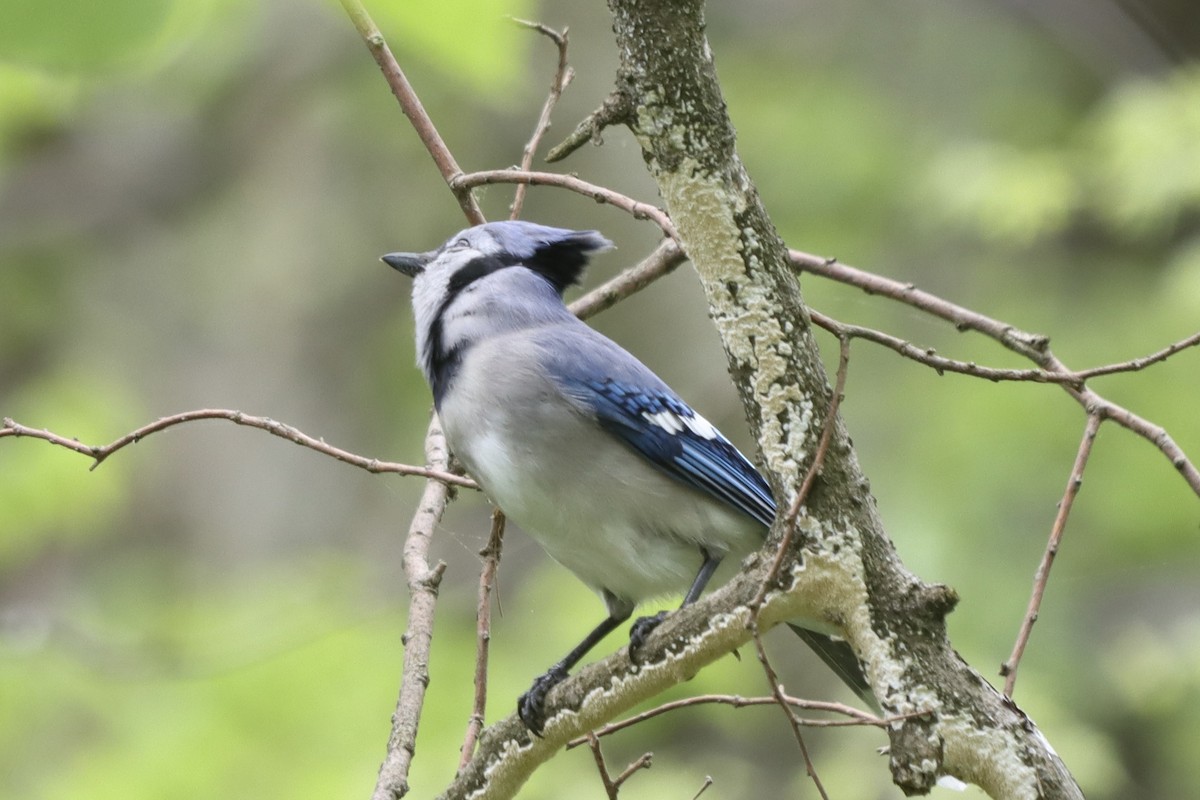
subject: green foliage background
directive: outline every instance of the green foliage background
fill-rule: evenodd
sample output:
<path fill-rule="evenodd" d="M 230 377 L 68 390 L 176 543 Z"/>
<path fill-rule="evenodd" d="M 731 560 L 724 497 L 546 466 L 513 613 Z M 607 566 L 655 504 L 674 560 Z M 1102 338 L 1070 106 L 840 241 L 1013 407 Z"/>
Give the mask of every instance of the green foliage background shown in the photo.
<path fill-rule="evenodd" d="M 383 251 L 431 247 L 461 225 L 461 216 L 336 4 L 226 0 L 74 2 L 8 4 L 0 30 L 0 415 L 98 444 L 167 413 L 214 405 L 274 417 L 359 453 L 419 463 L 429 397 L 412 363 L 406 283 L 375 261 Z M 0 440 L 0 797 L 366 797 L 374 781 L 397 689 L 406 598 L 400 566 L 401 536 L 419 489 L 415 481 L 366 474 L 254 431 L 206 422 L 152 436 L 89 473 L 86 459 L 32 440 Z M 788 242 L 908 281 L 1052 339 L 1058 355 L 1077 368 L 1141 356 L 1200 328 L 1200 70 L 1088 37 L 1085 16 L 1073 37 L 990 3 L 758 2 L 712 5 L 709 29 L 745 161 Z M 1102 430 L 1016 693 L 1093 797 L 1192 797 L 1200 770 L 1200 504 L 1156 450 L 1111 425 Z M 1008 653 L 1084 422 L 1078 407 L 1054 387 L 947 378 L 859 343 L 853 353 L 845 413 L 899 553 L 923 578 L 952 584 L 963 597 L 950 628 L 963 655 L 989 677 Z M 460 0 L 450 3 L 373 2 L 370 7 L 459 160 L 468 170 L 516 163 L 554 65 L 551 45 L 503 20 L 504 14 L 570 26 L 577 78 L 559 109 L 551 140 L 596 106 L 611 85 L 615 56 L 606 12 L 598 3 Z M 710 709 L 660 719 L 605 745 L 614 765 L 653 749 L 654 767 L 629 781 L 623 798 L 691 797 L 712 774 L 711 798 L 811 795 L 777 711 Z M 412 778 L 414 797 L 428 797 L 451 777 L 470 706 L 475 568 L 488 523 L 484 501 L 466 496 L 440 526 L 435 555 L 450 562 L 438 614 L 430 695 Z M 516 531 L 507 541 L 494 631 L 490 719 L 508 713 L 517 694 L 603 613 L 590 594 Z M 643 358 L 744 446 L 751 447 L 694 279 L 683 270 L 596 323 Z M 1200 457 L 1200 354 L 1187 352 L 1142 374 L 1097 379 L 1096 388 L 1166 427 L 1195 460 Z M 1009 355 L 899 306 L 808 278 L 807 300 L 829 314 L 890 331 L 959 358 L 1017 367 Z M 875 731 L 812 732 L 817 764 L 834 797 L 898 797 L 873 749 L 886 743 Z M 584 199 L 535 189 L 525 216 L 558 225 L 602 228 L 621 248 L 594 265 L 593 282 L 637 259 L 656 239 L 651 229 Z M 566 165 L 589 179 L 653 200 L 635 143 L 617 129 Z M 527 787 L 524 797 L 603 797 L 589 754 L 577 750 L 555 760 Z M 793 693 L 847 699 L 824 671 L 781 640 L 772 644 Z M 759 668 L 751 658 L 719 664 L 676 692 L 761 693 Z M 504 215 L 510 191 L 496 187 L 483 196 L 490 216 Z"/>

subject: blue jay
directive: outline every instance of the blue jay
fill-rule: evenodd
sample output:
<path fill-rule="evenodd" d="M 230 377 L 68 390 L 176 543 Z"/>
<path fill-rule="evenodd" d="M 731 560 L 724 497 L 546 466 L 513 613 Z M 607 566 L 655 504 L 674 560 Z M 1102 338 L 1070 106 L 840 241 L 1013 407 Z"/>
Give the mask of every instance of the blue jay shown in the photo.
<path fill-rule="evenodd" d="M 387 254 L 381 260 L 412 278 L 418 362 L 430 386 L 450 448 L 495 504 L 539 542 L 546 552 L 601 595 L 609 615 L 572 650 L 538 679 L 518 702 L 518 715 L 533 733 L 542 733 L 546 695 L 606 635 L 627 620 L 641 601 L 684 591 L 683 606 L 696 601 L 715 574 L 732 573 L 742 558 L 760 547 L 777 511 L 770 487 L 756 469 L 726 438 L 635 357 L 576 318 L 564 305 L 563 293 L 582 274 L 590 254 L 613 246 L 596 231 L 575 231 L 507 220 L 465 229 L 431 252 Z M 868 691 L 857 661 L 845 642 L 792 626 L 861 695 Z M 636 620 L 629 634 L 632 658 L 665 613 Z"/>

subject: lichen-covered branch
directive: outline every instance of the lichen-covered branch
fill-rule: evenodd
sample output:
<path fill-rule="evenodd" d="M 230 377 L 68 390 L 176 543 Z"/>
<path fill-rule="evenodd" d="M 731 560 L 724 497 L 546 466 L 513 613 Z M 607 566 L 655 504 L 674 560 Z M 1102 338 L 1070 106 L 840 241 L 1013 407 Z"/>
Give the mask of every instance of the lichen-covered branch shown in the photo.
<path fill-rule="evenodd" d="M 684 248 L 701 277 L 729 362 L 777 494 L 787 506 L 813 453 L 831 393 L 787 252 L 736 153 L 735 138 L 705 34 L 702 1 L 610 0 L 621 63 L 616 88 L 632 105 L 631 126 Z M 926 793 L 942 773 L 978 784 L 994 797 L 1079 797 L 1078 789 L 1065 767 L 1026 717 L 957 657 L 946 635 L 944 618 L 957 598 L 945 587 L 926 585 L 906 570 L 884 532 L 844 427 L 838 422 L 820 480 L 806 499 L 805 526 L 789 551 L 800 614 L 838 626 L 863 662 L 875 692 L 887 712 L 932 711 L 890 729 L 893 780 L 907 793 Z"/>

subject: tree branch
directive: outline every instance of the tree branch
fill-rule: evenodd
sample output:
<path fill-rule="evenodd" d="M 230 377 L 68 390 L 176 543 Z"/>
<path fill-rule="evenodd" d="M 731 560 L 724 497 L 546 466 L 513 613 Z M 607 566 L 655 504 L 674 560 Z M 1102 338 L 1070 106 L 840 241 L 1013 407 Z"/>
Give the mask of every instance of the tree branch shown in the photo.
<path fill-rule="evenodd" d="M 788 614 L 812 615 L 842 628 L 863 659 L 885 706 L 900 713 L 891 733 L 893 778 L 906 791 L 925 791 L 942 770 L 973 780 L 994 794 L 1016 794 L 1033 785 L 1039 797 L 1078 797 L 1068 772 L 1021 713 L 955 658 L 943 630 L 949 590 L 920 583 L 902 567 L 883 533 L 835 407 L 840 390 L 829 391 L 796 284 L 784 270 L 787 255 L 738 160 L 704 33 L 698 0 L 673 3 L 669 13 L 636 0 L 611 0 L 622 61 L 617 90 L 602 109 L 551 155 L 561 157 L 614 121 L 626 122 L 637 135 L 669 213 L 568 175 L 509 170 L 463 174 L 422 136 L 460 203 L 477 186 L 493 183 L 558 186 L 615 205 L 640 218 L 652 219 L 671 239 L 636 269 L 659 275 L 683 260 L 681 243 L 694 259 L 778 495 L 792 498 L 795 535 L 775 530 L 782 559 L 751 574 L 760 582 L 711 597 L 665 624 L 654 636 L 662 659 L 630 674 L 618 656 L 595 665 L 553 692 L 550 706 L 577 712 L 552 718 L 545 741 L 533 741 L 510 719 L 484 732 L 478 751 L 447 795 L 510 796 L 535 766 L 554 752 L 550 734 L 611 714 L 696 668 L 746 633 L 730 634 L 721 626 L 745 613 L 772 576 L 790 575 L 793 583 L 780 593 L 772 591 L 758 610 L 766 627 Z M 1090 377 L 1144 367 L 1200 342 L 1200 334 L 1145 358 L 1073 374 L 1050 354 L 1047 340 L 898 284 L 897 295 L 938 316 L 947 311 L 960 330 L 980 330 L 1034 361 L 1041 370 L 996 370 L 940 357 L 885 334 L 815 316 L 842 339 L 843 357 L 851 337 L 874 341 L 933 367 L 996 380 L 1037 380 L 1059 384 L 1088 409 L 1090 426 L 1111 418 L 1153 440 L 1191 483 L 1196 470 L 1162 429 L 1093 393 L 1083 382 Z M 612 304 L 611 296 L 592 294 L 580 300 L 580 309 Z M 805 489 L 797 480 L 808 453 L 814 452 Z M 637 118 L 614 99 L 639 97 Z M 830 459 L 817 482 L 815 467 L 827 451 Z M 830 419 L 815 443 L 813 421 Z M 933 699 L 933 707 L 917 708 L 917 696 Z M 900 673 L 906 678 L 900 686 L 885 679 Z M 826 268 L 839 272 L 837 263 L 817 259 Z M 798 515 L 802 500 L 811 513 Z M 965 747 L 967 739 L 986 747 Z"/>
<path fill-rule="evenodd" d="M 551 124 L 551 114 L 560 97 L 575 75 L 567 61 L 568 39 L 568 29 L 564 28 L 560 33 L 540 23 L 514 19 L 516 23 L 533 30 L 550 39 L 556 45 L 558 52 L 558 60 L 556 70 L 546 99 L 532 135 L 524 147 L 520 167 L 521 171 L 528 171 L 531 167 L 534 155 L 538 145 Z M 522 210 L 527 184 L 517 184 L 510 210 L 510 219 L 519 219 Z"/>
<path fill-rule="evenodd" d="M 403 567 L 410 595 L 407 628 L 402 638 L 405 648 L 400 689 L 384 760 L 379 771 L 372 800 L 397 800 L 408 793 L 408 774 L 415 751 L 416 738 L 426 690 L 430 680 L 429 665 L 433 628 L 433 615 L 439 586 L 446 566 L 443 561 L 431 566 L 428 560 L 428 553 L 435 527 L 440 520 L 450 496 L 450 489 L 446 484 L 432 480 L 427 482 L 406 536 L 403 553 Z M 426 458 L 431 465 L 443 470 L 448 467 L 449 455 L 437 417 L 431 422 L 426 438 Z"/>
<path fill-rule="evenodd" d="M 610 0 L 620 58 L 616 91 L 637 99 L 637 115 L 629 123 L 683 246 L 699 274 L 734 377 L 764 457 L 775 493 L 789 508 L 808 457 L 818 446 L 819 426 L 833 398 L 787 252 L 740 160 L 707 40 L 701 0 L 654 3 L 643 0 Z M 843 424 L 837 420 L 819 483 L 811 493 L 784 566 L 797 578 L 792 588 L 801 616 L 837 626 L 863 662 L 875 693 L 889 714 L 929 709 L 931 716 L 911 719 L 890 728 L 892 779 L 905 793 L 926 793 L 943 773 L 976 783 L 993 796 L 1080 797 L 1077 785 L 1029 720 L 960 660 L 946 637 L 944 618 L 954 594 L 944 587 L 924 584 L 904 568 L 882 527 Z M 778 524 L 767 547 L 776 546 L 784 533 Z"/>
<path fill-rule="evenodd" d="M 674 710 L 701 705 L 719 704 L 739 708 L 766 705 L 776 705 L 779 701 L 776 696 L 743 697 L 735 695 L 718 695 L 710 694 L 693 696 L 669 702 L 617 722 L 609 723 L 591 732 L 602 738 Z M 833 727 L 866 726 L 885 727 L 901 718 L 879 718 L 872 714 L 841 703 L 803 699 L 784 694 L 784 702 L 791 707 L 800 709 L 826 711 L 843 715 L 848 719 L 810 719 L 796 718 L 803 727 Z M 567 750 L 586 743 L 586 737 L 580 737 L 568 742 Z"/>
<path fill-rule="evenodd" d="M 1084 472 L 1102 420 L 1098 413 L 1089 414 L 1082 439 L 1079 446 L 1074 464 L 1061 500 L 1042 559 L 1036 571 L 1031 597 L 1011 655 L 1001 668 L 1000 673 L 1005 679 L 1004 695 L 1011 697 L 1013 693 L 1019 664 L 1038 616 L 1052 565 L 1060 547 L 1066 525 L 1074 500 L 1082 485 Z"/>
<path fill-rule="evenodd" d="M 0 437 L 8 436 L 36 438 L 93 458 L 93 470 L 114 453 L 154 433 L 182 424 L 201 420 L 218 419 L 261 430 L 372 473 L 391 473 L 423 477 L 450 485 L 474 489 L 479 488 L 473 480 L 436 467 L 420 467 L 368 458 L 325 443 L 323 439 L 314 438 L 296 428 L 269 418 L 248 415 L 236 410 L 224 409 L 200 409 L 164 417 L 128 433 L 106 445 L 88 445 L 44 429 L 33 429 L 5 417 L 0 428 Z"/>
<path fill-rule="evenodd" d="M 477 607 L 476 656 L 474 679 L 474 700 L 471 715 L 461 751 L 459 769 L 463 768 L 469 761 L 474 752 L 476 742 L 485 720 L 487 693 L 487 683 L 490 637 L 491 595 L 500 560 L 506 519 L 501 509 L 495 508 L 492 513 L 491 530 L 487 544 L 479 554 L 483 560 L 480 576 Z"/>
<path fill-rule="evenodd" d="M 1081 382 L 1088 377 L 1138 369 L 1160 362 L 1184 349 L 1200 345 L 1199 332 L 1148 356 L 1119 364 L 1096 368 L 1076 373 L 1067 368 L 1050 350 L 1048 337 L 1023 331 L 1013 326 L 916 288 L 913 284 L 900 282 L 842 264 L 836 261 L 792 250 L 789 254 L 792 262 L 803 270 L 901 302 L 952 323 L 960 331 L 974 330 L 995 340 L 1008 349 L 1030 359 L 1049 375 L 1057 376 L 1063 389 L 1084 408 L 1086 413 L 1099 415 L 1102 420 L 1111 420 L 1152 443 L 1167 458 L 1196 494 L 1200 497 L 1200 471 L 1164 429 L 1100 395 Z"/>
<path fill-rule="evenodd" d="M 660 209 L 633 199 L 616 191 L 584 181 L 572 175 L 544 172 L 531 172 L 509 169 L 482 171 L 457 175 L 451 182 L 452 188 L 465 191 L 480 186 L 492 184 L 527 184 L 559 187 L 587 196 L 599 203 L 607 203 L 627 211 L 636 219 L 648 219 L 654 221 L 667 237 L 678 238 L 669 217 Z"/>
<path fill-rule="evenodd" d="M 482 223 L 486 221 L 469 188 L 456 187 L 453 179 L 463 172 L 444 142 L 416 93 L 404 74 L 381 33 L 359 0 L 339 0 L 366 44 L 398 102 L 446 181 L 471 225 Z"/>
<path fill-rule="evenodd" d="M 582 319 L 587 319 L 611 307 L 622 300 L 646 287 L 659 278 L 671 272 L 685 261 L 686 257 L 673 239 L 663 239 L 658 247 L 639 263 L 625 270 L 616 277 L 583 295 L 569 305 L 570 310 Z"/>
<path fill-rule="evenodd" d="M 547 163 L 553 163 L 566 158 L 589 141 L 598 144 L 602 143 L 600 136 L 604 128 L 616 124 L 625 124 L 632 116 L 635 107 L 629 97 L 618 92 L 613 92 L 597 110 L 588 115 L 565 140 L 551 149 L 546 156 Z"/>

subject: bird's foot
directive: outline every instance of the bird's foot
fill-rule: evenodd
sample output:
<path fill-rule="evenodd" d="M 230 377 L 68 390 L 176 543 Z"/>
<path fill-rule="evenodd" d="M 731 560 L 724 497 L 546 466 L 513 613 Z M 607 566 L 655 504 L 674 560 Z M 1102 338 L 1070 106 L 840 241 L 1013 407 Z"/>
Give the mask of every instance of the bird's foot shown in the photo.
<path fill-rule="evenodd" d="M 653 630 L 657 628 L 666 618 L 669 612 L 662 611 L 652 616 L 644 616 L 637 619 L 630 629 L 629 655 L 632 662 L 636 664 L 641 662 L 641 651 L 647 639 Z"/>
<path fill-rule="evenodd" d="M 556 665 L 534 680 L 531 688 L 518 699 L 517 712 L 521 720 L 534 735 L 541 737 L 544 728 L 545 720 L 544 704 L 549 691 L 568 677 L 567 671 Z"/>

